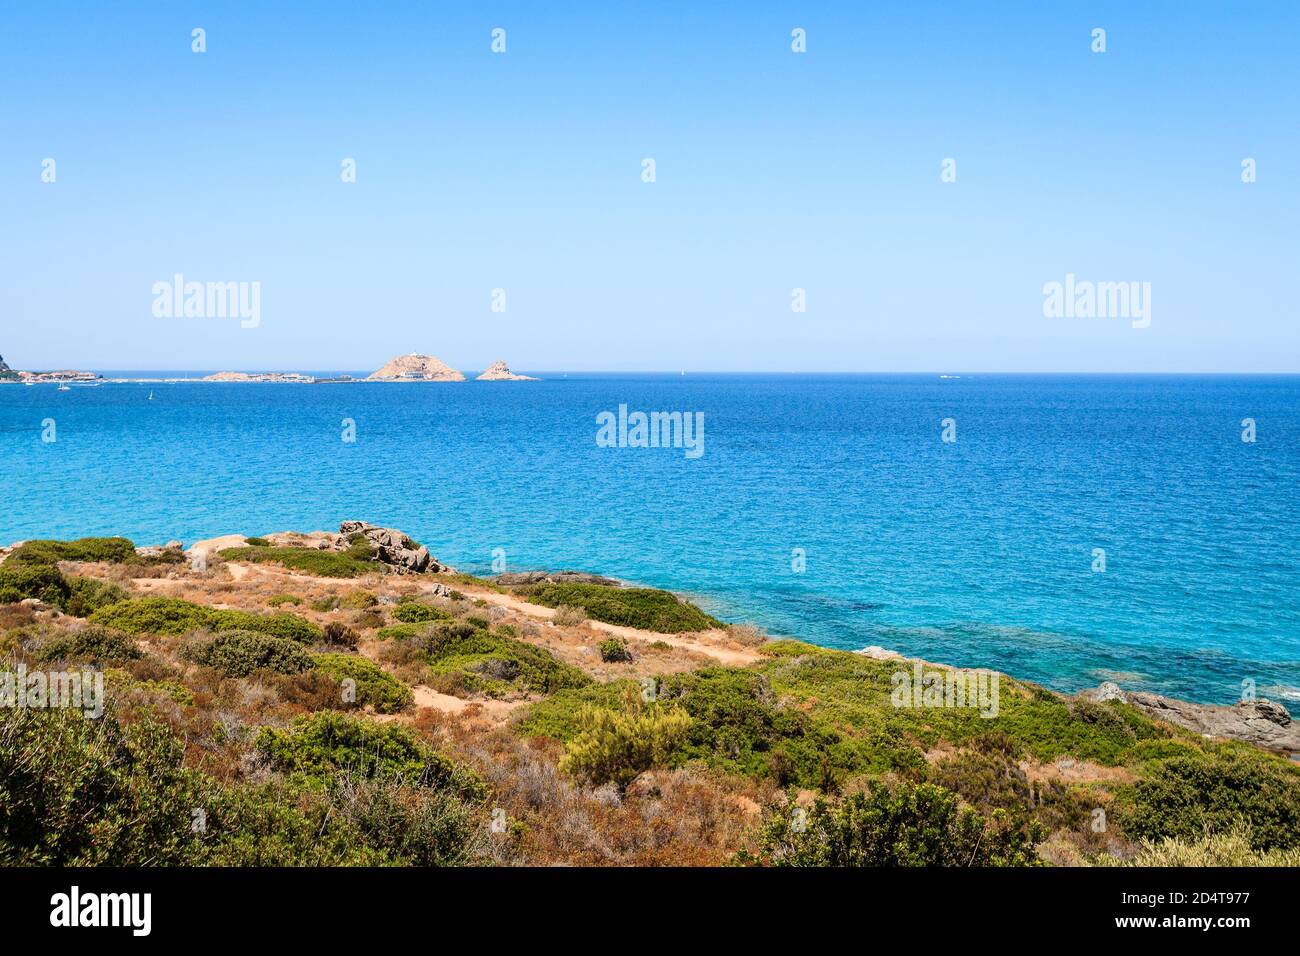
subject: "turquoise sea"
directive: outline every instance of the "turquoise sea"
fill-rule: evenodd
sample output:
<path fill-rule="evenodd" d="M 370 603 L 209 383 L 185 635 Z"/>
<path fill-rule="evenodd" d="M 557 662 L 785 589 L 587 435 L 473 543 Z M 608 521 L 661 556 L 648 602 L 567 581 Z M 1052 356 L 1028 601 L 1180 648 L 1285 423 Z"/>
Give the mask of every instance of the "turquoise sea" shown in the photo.
<path fill-rule="evenodd" d="M 5 475 L 0 541 L 122 533 L 141 544 L 219 535 L 328 528 L 352 517 L 402 528 L 457 568 L 487 574 L 499 548 L 510 570 L 580 568 L 689 593 L 718 616 L 843 649 L 876 644 L 953 665 L 988 665 L 1066 691 L 1107 680 L 1199 701 L 1232 702 L 1247 678 L 1266 696 L 1300 700 L 1300 376 L 635 375 L 542 373 L 539 383 L 389 384 L 106 384 L 98 387 L 0 386 L 0 465 Z M 682 449 L 598 447 L 596 416 L 627 409 L 704 413 L 704 454 L 690 459 Z M 1245 418 L 1256 420 L 1257 442 L 1241 441 Z M 956 420 L 956 442 L 940 440 L 945 418 Z M 344 419 L 355 421 L 356 442 L 343 442 Z M 1105 550 L 1105 572 L 1093 571 L 1097 548 Z M 162 373 L 106 372 L 110 376 L 159 377 Z"/>

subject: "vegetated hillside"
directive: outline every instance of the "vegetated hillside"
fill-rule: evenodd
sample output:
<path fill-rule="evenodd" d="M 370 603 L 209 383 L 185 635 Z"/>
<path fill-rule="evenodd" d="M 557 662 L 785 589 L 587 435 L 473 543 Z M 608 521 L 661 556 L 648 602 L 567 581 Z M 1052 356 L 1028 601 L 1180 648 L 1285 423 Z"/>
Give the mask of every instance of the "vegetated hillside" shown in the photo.
<path fill-rule="evenodd" d="M 181 865 L 479 864 L 792 865 L 1295 864 L 1300 856 L 1300 768 L 1248 745 L 1215 741 L 1154 721 L 1128 704 L 1067 697 L 1003 676 L 996 718 L 963 708 L 892 706 L 894 676 L 905 664 L 788 641 L 765 641 L 750 628 L 728 627 L 665 591 L 567 582 L 505 587 L 453 573 L 388 574 L 359 550 L 334 554 L 255 543 L 195 570 L 184 558 L 113 539 L 27 543 L 0 563 L 0 664 L 12 686 L 19 673 L 102 672 L 106 694 L 103 716 L 33 705 L 0 707 L 0 864 Z"/>

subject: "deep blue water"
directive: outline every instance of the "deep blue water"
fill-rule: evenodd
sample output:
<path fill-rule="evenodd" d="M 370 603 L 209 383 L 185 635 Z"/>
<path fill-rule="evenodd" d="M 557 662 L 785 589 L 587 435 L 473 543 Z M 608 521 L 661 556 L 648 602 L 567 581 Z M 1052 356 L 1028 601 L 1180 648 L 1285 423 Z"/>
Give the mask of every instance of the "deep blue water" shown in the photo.
<path fill-rule="evenodd" d="M 556 375 L 538 383 L 290 385 L 116 384 L 59 392 L 52 386 L 0 386 L 0 462 L 5 474 L 0 540 L 123 533 L 140 544 L 217 535 L 328 528 L 353 517 L 402 528 L 462 570 L 488 572 L 494 548 L 504 548 L 509 568 L 579 568 L 690 593 L 719 616 L 844 649 L 877 644 L 940 662 L 990 666 L 1067 691 L 1107 680 L 1195 700 L 1231 702 L 1249 677 L 1268 695 L 1300 694 L 1300 377 L 1030 376 Z M 596 415 L 624 403 L 632 410 L 701 411 L 705 416 L 705 454 L 692 461 L 681 450 L 596 447 Z M 957 443 L 940 442 L 941 419 L 957 420 Z M 1258 442 L 1241 441 L 1241 419 L 1258 421 Z M 343 418 L 356 420 L 357 442 L 341 441 Z M 45 418 L 56 420 L 57 442 L 40 440 Z M 1093 573 L 1093 548 L 1105 548 L 1107 570 Z M 792 572 L 794 548 L 806 551 L 806 571 Z"/>

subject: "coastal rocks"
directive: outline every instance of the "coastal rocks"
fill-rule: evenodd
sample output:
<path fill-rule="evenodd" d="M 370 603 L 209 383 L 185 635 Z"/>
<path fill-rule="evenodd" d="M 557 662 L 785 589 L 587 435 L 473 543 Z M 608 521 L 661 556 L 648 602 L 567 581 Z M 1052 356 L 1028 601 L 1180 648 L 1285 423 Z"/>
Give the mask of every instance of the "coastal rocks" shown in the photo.
<path fill-rule="evenodd" d="M 479 381 L 539 381 L 536 378 L 513 373 L 504 361 L 498 360 L 492 364 L 489 368 L 475 379 Z"/>
<path fill-rule="evenodd" d="M 1119 685 L 1111 681 L 1106 681 L 1101 684 L 1094 693 L 1093 699 L 1098 703 L 1116 700 L 1123 702 L 1127 701 L 1125 695 Z"/>
<path fill-rule="evenodd" d="M 346 538 L 361 534 L 376 548 L 376 559 L 403 573 L 441 572 L 449 569 L 432 558 L 427 549 L 399 530 L 379 527 L 360 521 L 343 521 L 340 526 L 340 534 Z"/>
<path fill-rule="evenodd" d="M 2 356 L 0 356 L 0 372 L 11 371 L 10 367 L 5 363 Z"/>
<path fill-rule="evenodd" d="M 158 557 L 166 554 L 172 552 L 179 554 L 184 552 L 184 547 L 183 542 L 176 540 L 172 540 L 161 546 L 144 546 L 136 548 L 136 555 L 143 557 Z"/>
<path fill-rule="evenodd" d="M 366 381 L 435 381 L 446 382 L 467 380 L 462 373 L 452 368 L 434 356 L 412 353 L 393 359 L 368 377 Z"/>
<path fill-rule="evenodd" d="M 583 572 L 571 571 L 548 572 L 544 571 L 529 571 L 503 573 L 494 580 L 502 586 L 525 585 L 544 583 L 564 583 L 593 584 L 612 587 L 622 587 L 622 582 L 609 578 Z"/>
<path fill-rule="evenodd" d="M 1295 724 L 1285 706 L 1267 699 L 1242 701 L 1232 706 L 1197 704 L 1145 692 L 1123 691 L 1110 681 L 1096 689 L 1082 692 L 1080 696 L 1096 701 L 1119 700 L 1132 705 L 1151 717 L 1177 725 L 1205 735 L 1242 741 L 1270 750 L 1300 752 L 1300 724 Z"/>

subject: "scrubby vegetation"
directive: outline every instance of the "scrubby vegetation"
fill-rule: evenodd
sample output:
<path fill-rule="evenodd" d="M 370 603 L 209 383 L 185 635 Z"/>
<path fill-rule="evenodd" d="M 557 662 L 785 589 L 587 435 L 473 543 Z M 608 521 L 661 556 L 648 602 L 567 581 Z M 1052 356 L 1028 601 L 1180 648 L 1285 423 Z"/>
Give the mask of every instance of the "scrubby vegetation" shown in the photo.
<path fill-rule="evenodd" d="M 214 609 L 179 599 L 152 597 L 125 601 L 102 608 L 90 616 L 92 622 L 133 634 L 177 635 L 197 630 L 237 630 L 252 631 L 309 643 L 321 640 L 324 635 L 320 627 L 298 616 L 285 612 L 262 615 L 243 611 Z"/>
<path fill-rule="evenodd" d="M 185 656 L 195 662 L 214 669 L 228 677 L 245 677 L 262 668 L 283 674 L 294 674 L 311 669 L 316 663 L 299 641 L 248 631 L 229 631 L 198 642 L 185 649 Z"/>
<path fill-rule="evenodd" d="M 601 642 L 598 648 L 601 660 L 608 663 L 615 662 L 629 662 L 633 659 L 626 640 L 619 638 L 610 638 Z"/>
<path fill-rule="evenodd" d="M 757 853 L 741 855 L 742 862 L 759 862 L 770 865 L 815 867 L 1024 866 L 1039 863 L 1033 849 L 1043 833 L 1036 825 L 1015 822 L 1001 809 L 988 820 L 969 807 L 961 807 L 956 794 L 934 785 L 902 782 L 894 785 L 875 783 L 838 801 L 816 800 L 810 810 L 800 807 L 777 808 L 766 819 Z"/>
<path fill-rule="evenodd" d="M 505 696 L 511 693 L 550 693 L 557 690 L 579 687 L 591 683 L 591 678 L 581 671 L 558 660 L 543 648 L 518 640 L 507 627 L 490 630 L 467 620 L 414 626 L 423 628 L 419 639 L 427 651 L 432 672 L 443 679 L 438 683 L 449 692 L 482 693 L 492 696 Z"/>
<path fill-rule="evenodd" d="M 54 565 L 61 561 L 82 562 L 123 562 L 135 557 L 135 546 L 129 539 L 119 537 L 103 538 L 85 538 L 74 541 L 40 540 L 27 541 L 10 555 L 7 562 Z"/>
<path fill-rule="evenodd" d="M 315 655 L 316 666 L 324 673 L 341 682 L 354 681 L 355 704 L 372 706 L 379 713 L 396 713 L 410 706 L 413 701 L 411 689 L 366 658 L 355 655 L 330 653 Z"/>
<path fill-rule="evenodd" d="M 279 564 L 287 568 L 303 571 L 318 576 L 338 578 L 353 578 L 382 571 L 385 567 L 376 561 L 374 547 L 363 537 L 359 537 L 344 551 L 332 551 L 301 547 L 279 547 L 268 544 L 225 549 L 219 553 L 222 558 L 229 560 Z"/>
<path fill-rule="evenodd" d="M 414 602 L 402 602 L 393 609 L 392 616 L 400 622 L 407 624 L 415 624 L 426 623 L 439 620 L 451 620 L 451 615 L 440 609 L 426 604 Z"/>
<path fill-rule="evenodd" d="M 519 590 L 529 601 L 550 607 L 572 606 L 582 609 L 588 617 L 604 622 L 666 633 L 697 631 L 720 627 L 721 623 L 691 604 L 666 591 L 642 588 L 621 588 L 601 585 L 569 583 L 545 583 L 523 587 Z"/>
<path fill-rule="evenodd" d="M 479 801 L 486 797 L 486 789 L 478 776 L 420 742 L 409 730 L 393 725 L 382 725 L 339 713 L 323 712 L 299 719 L 288 729 L 263 728 L 255 742 L 256 748 L 268 761 L 272 769 L 288 774 L 291 780 L 312 787 L 325 787 L 333 773 L 342 771 L 363 779 L 394 777 L 415 786 L 433 788 L 448 787 L 464 798 Z"/>
<path fill-rule="evenodd" d="M 585 707 L 577 716 L 579 732 L 569 743 L 560 765 L 562 771 L 584 782 L 595 785 L 611 783 L 624 791 L 630 782 L 643 772 L 666 765 L 691 726 L 691 717 L 680 708 L 644 703 L 631 695 L 619 711 L 598 707 Z"/>
<path fill-rule="evenodd" d="M 126 724 L 110 713 L 95 721 L 67 711 L 3 710 L 0 721 L 0 865 L 84 866 L 205 865 L 458 865 L 485 859 L 488 847 L 483 818 L 484 788 L 473 773 L 394 731 L 352 728 L 341 716 L 324 731 L 325 720 L 262 738 L 274 763 L 291 768 L 289 775 L 261 785 L 225 785 L 204 773 L 185 768 L 182 742 L 165 724 L 147 716 Z M 374 744 L 388 758 L 367 760 Z"/>
<path fill-rule="evenodd" d="M 32 654 L 34 661 L 45 663 L 60 661 L 93 663 L 100 666 L 134 660 L 142 656 L 133 639 L 118 631 L 92 625 L 77 630 L 57 632 L 39 643 Z"/>
<path fill-rule="evenodd" d="M 1127 704 L 1071 698 L 1002 676 L 995 717 L 971 709 L 894 707 L 892 676 L 911 664 L 825 649 L 733 627 L 726 641 L 625 642 L 581 623 L 589 618 L 668 632 L 717 624 L 666 592 L 570 585 L 546 593 L 557 607 L 582 606 L 556 627 L 470 594 L 432 601 L 407 579 L 393 584 L 401 603 L 367 589 L 291 577 L 269 568 L 243 584 L 224 575 L 166 571 L 165 593 L 190 597 L 133 597 L 123 585 L 140 572 L 100 567 L 70 568 L 67 562 L 131 563 L 120 538 L 35 543 L 23 559 L 0 563 L 0 666 L 103 668 L 108 709 L 99 721 L 64 711 L 0 710 L 0 863 L 276 865 L 526 863 L 554 864 L 1019 865 L 1033 862 L 1159 865 L 1297 865 L 1300 857 L 1300 767 L 1245 745 L 1217 743 L 1154 721 Z M 698 651 L 740 643 L 756 661 L 748 666 L 699 666 Z M 416 709 L 412 687 L 464 698 Z M 495 806 L 509 814 L 504 833 L 487 827 Z M 206 828 L 193 830 L 194 810 L 202 810 Z"/>

